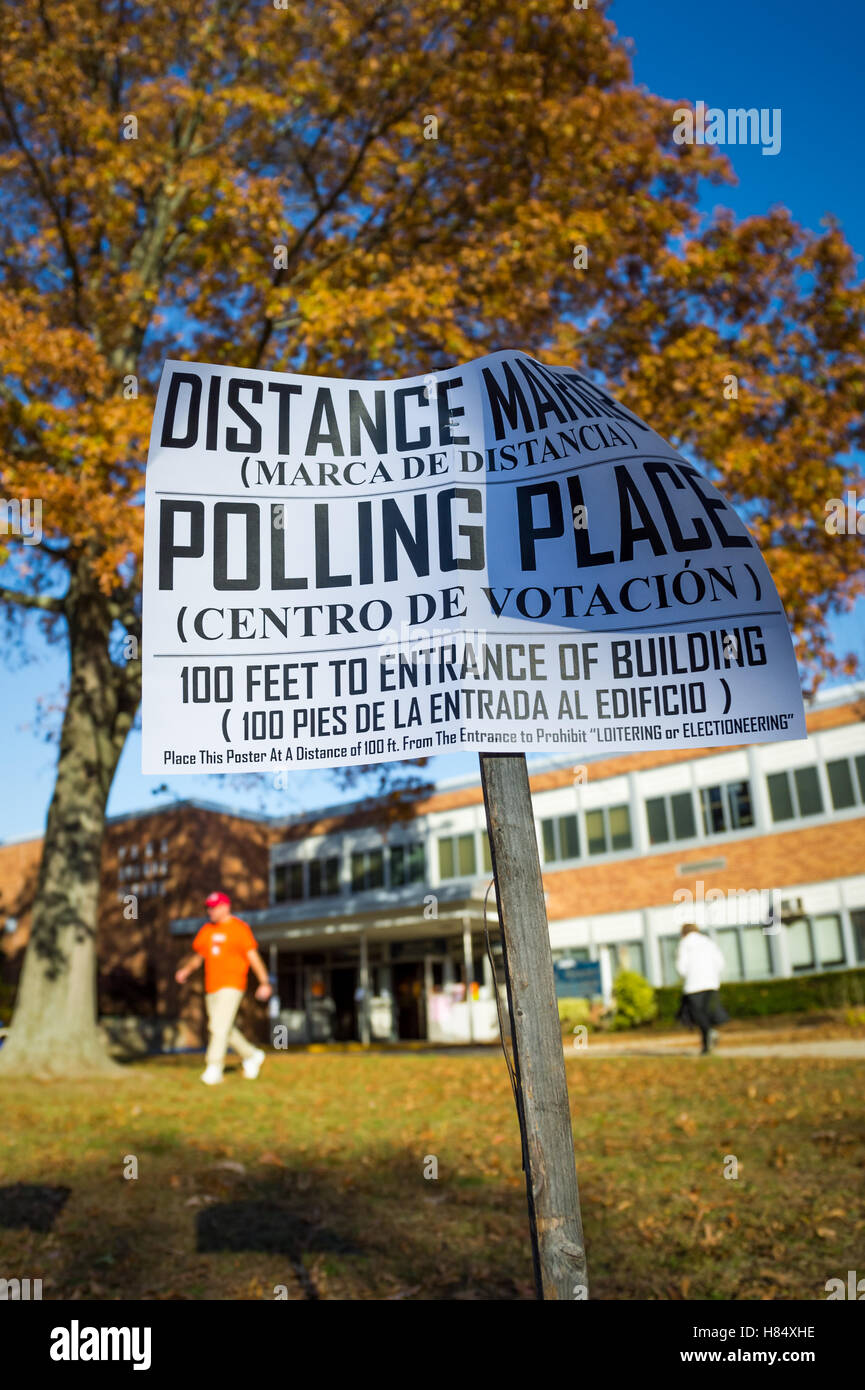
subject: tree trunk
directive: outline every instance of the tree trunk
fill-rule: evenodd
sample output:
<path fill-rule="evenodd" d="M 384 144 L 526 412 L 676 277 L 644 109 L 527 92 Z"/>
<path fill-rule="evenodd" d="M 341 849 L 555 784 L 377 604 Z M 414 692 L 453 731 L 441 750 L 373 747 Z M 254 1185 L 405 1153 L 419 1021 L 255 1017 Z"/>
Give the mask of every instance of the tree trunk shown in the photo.
<path fill-rule="evenodd" d="M 112 626 L 111 601 L 99 591 L 87 562 L 73 571 L 65 602 L 70 648 L 70 685 L 61 738 L 57 777 L 48 815 L 31 928 L 10 1033 L 0 1052 L 0 1074 L 66 1077 L 123 1072 L 111 1059 L 97 1023 L 96 946 L 105 809 L 114 772 L 137 705 L 137 678 L 111 661 L 109 647 Z"/>

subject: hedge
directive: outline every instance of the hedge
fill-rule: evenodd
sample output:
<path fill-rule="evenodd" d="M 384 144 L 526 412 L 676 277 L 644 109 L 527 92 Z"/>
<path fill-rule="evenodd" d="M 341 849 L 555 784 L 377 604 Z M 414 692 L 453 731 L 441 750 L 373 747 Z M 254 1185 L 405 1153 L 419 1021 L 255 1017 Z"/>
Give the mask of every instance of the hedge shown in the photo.
<path fill-rule="evenodd" d="M 720 993 L 722 1003 L 733 1019 L 802 1012 L 814 1012 L 865 1004 L 865 967 L 770 980 L 722 983 Z M 675 1018 L 681 996 L 681 986 L 658 987 L 655 992 L 659 1021 L 669 1022 Z"/>

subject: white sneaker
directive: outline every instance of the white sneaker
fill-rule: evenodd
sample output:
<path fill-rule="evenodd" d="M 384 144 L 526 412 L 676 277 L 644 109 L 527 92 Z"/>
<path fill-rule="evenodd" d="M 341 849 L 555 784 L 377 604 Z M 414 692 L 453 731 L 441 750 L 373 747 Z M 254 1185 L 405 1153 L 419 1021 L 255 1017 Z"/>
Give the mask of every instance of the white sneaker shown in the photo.
<path fill-rule="evenodd" d="M 205 1071 L 201 1074 L 201 1079 L 204 1084 L 213 1085 L 223 1082 L 223 1073 L 222 1068 L 214 1064 L 206 1065 Z"/>
<path fill-rule="evenodd" d="M 266 1055 L 264 1051 L 257 1049 L 253 1055 L 242 1062 L 242 1067 L 245 1077 L 249 1079 L 255 1079 L 258 1075 L 262 1064 Z"/>

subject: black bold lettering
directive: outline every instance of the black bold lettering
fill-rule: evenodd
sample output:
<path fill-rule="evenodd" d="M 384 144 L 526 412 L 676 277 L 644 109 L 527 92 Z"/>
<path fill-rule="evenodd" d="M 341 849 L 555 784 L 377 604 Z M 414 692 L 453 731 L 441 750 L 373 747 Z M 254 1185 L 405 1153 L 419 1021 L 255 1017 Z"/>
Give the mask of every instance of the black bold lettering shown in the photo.
<path fill-rule="evenodd" d="M 159 533 L 159 590 L 169 590 L 173 588 L 173 570 L 175 558 L 201 558 L 204 553 L 204 504 L 199 501 L 161 499 Z M 188 545 L 177 545 L 175 538 L 175 521 L 180 513 L 190 517 L 190 539 Z"/>

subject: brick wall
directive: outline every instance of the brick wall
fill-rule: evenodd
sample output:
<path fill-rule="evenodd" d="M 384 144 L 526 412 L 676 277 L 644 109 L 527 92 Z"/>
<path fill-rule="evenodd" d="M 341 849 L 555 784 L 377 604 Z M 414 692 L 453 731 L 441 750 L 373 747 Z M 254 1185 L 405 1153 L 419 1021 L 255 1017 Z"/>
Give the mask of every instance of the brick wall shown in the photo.
<path fill-rule="evenodd" d="M 268 823 L 182 803 L 162 810 L 108 822 L 104 840 L 98 942 L 100 1013 L 118 1015 L 133 1013 L 181 1019 L 186 1026 L 190 1045 L 204 1037 L 203 973 L 181 988 L 173 978 L 179 960 L 189 953 L 189 941 L 171 937 L 170 922 L 176 918 L 198 916 L 205 921 L 204 898 L 217 887 L 231 894 L 238 915 L 267 905 L 269 850 L 278 832 Z M 17 980 L 29 934 L 42 842 L 38 839 L 0 847 L 0 930 L 6 917 L 19 917 L 16 932 L 0 934 L 0 968 L 7 984 Z M 166 863 L 167 873 L 119 879 L 119 869 L 135 861 L 138 865 Z M 250 1027 L 264 1029 L 264 1009 L 252 1002 L 251 993 L 243 1008 Z M 133 904 L 133 884 L 139 881 L 165 885 L 165 892 L 140 894 Z M 137 862 L 128 857 L 133 845 L 139 850 Z M 149 842 L 156 851 L 150 858 L 145 853 Z"/>
<path fill-rule="evenodd" d="M 703 881 L 705 893 L 711 889 L 736 890 L 768 889 L 824 880 L 828 876 L 845 876 L 859 871 L 865 859 L 865 817 L 833 824 L 797 829 L 737 841 L 721 840 L 716 847 L 709 845 L 639 858 L 544 873 L 550 920 L 601 914 L 673 903 L 675 890 L 687 888 L 694 892 L 696 879 Z M 724 859 L 724 870 L 699 870 L 692 876 L 677 872 L 680 865 Z"/>

